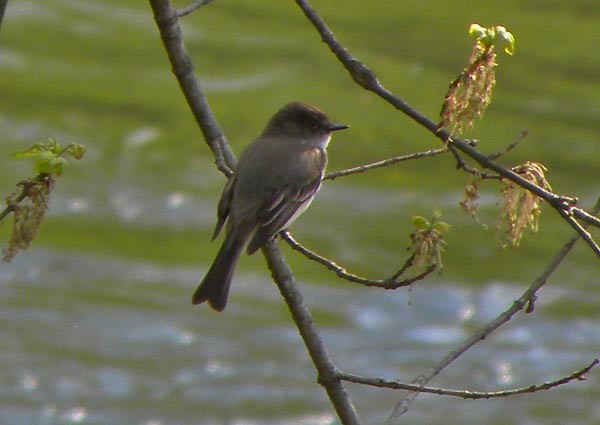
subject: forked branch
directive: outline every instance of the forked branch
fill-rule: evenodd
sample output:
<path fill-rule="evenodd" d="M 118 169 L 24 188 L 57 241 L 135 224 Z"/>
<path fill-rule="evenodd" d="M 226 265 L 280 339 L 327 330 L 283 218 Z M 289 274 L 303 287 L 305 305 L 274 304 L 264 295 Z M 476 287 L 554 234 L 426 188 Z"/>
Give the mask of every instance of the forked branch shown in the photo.
<path fill-rule="evenodd" d="M 474 148 L 465 140 L 455 137 L 448 131 L 444 129 L 440 129 L 438 124 L 411 107 L 408 103 L 384 87 L 378 80 L 375 73 L 350 53 L 337 39 L 318 14 L 311 6 L 307 0 L 295 0 L 307 18 L 319 33 L 322 39 L 348 72 L 355 82 L 365 89 L 374 93 L 411 118 L 446 144 L 459 150 L 477 162 L 481 167 L 492 170 L 502 177 L 511 181 L 543 199 L 553 207 L 582 237 L 595 254 L 600 258 L 600 247 L 590 235 L 574 217 L 582 216 L 592 215 L 576 206 L 577 200 L 573 198 L 557 194 L 543 188 L 522 177 L 513 171 L 497 163 L 493 159 Z M 593 226 L 600 220 L 596 217 Z"/>
<path fill-rule="evenodd" d="M 397 390 L 404 390 L 417 393 L 426 393 L 457 397 L 467 399 L 487 399 L 512 396 L 522 394 L 528 394 L 551 389 L 575 381 L 581 381 L 586 379 L 585 376 L 589 371 L 600 363 L 600 359 L 594 359 L 589 365 L 566 376 L 559 379 L 535 385 L 508 390 L 494 391 L 490 392 L 486 391 L 456 390 L 409 384 L 394 380 L 387 380 L 379 378 L 371 378 L 340 372 L 338 373 L 338 377 L 342 380 L 353 383 L 381 388 Z"/>
<path fill-rule="evenodd" d="M 408 268 L 413 266 L 414 254 L 408 258 L 400 269 L 388 278 L 382 279 L 369 279 L 350 273 L 344 268 L 340 266 L 333 261 L 322 256 L 310 250 L 299 243 L 294 239 L 288 231 L 283 231 L 280 236 L 295 250 L 301 253 L 311 260 L 315 261 L 324 266 L 329 270 L 335 272 L 337 276 L 347 281 L 373 287 L 377 287 L 385 289 L 395 289 L 402 287 L 409 286 L 415 282 L 423 279 L 437 269 L 435 265 L 431 265 L 420 273 L 412 277 L 400 280 L 400 278 Z"/>

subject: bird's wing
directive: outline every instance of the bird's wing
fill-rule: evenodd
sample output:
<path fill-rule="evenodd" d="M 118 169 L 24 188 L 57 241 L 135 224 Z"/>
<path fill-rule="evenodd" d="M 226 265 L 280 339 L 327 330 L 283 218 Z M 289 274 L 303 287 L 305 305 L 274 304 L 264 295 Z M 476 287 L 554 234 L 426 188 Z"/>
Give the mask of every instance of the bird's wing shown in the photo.
<path fill-rule="evenodd" d="M 261 209 L 261 213 L 259 217 L 259 225 L 254 235 L 247 248 L 248 254 L 252 254 L 272 237 L 284 229 L 299 215 L 307 208 L 320 186 L 321 180 L 321 174 L 318 177 L 308 182 L 304 185 L 298 188 L 286 187 L 282 190 L 273 193 L 268 203 Z"/>
<path fill-rule="evenodd" d="M 221 230 L 229 214 L 231 207 L 232 199 L 234 188 L 236 178 L 234 174 L 227 182 L 224 188 L 219 201 L 218 205 L 217 214 L 218 219 L 212 238 L 213 241 L 217 237 Z"/>

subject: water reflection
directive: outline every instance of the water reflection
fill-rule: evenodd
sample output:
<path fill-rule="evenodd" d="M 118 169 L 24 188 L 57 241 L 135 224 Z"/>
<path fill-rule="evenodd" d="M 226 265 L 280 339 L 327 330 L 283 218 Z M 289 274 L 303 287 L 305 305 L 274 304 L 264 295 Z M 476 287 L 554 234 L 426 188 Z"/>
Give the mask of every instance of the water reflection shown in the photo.
<path fill-rule="evenodd" d="M 302 410 L 330 412 L 326 399 L 314 382 L 314 373 L 300 340 L 280 306 L 278 294 L 265 277 L 240 273 L 228 311 L 221 315 L 188 304 L 189 290 L 202 271 L 110 258 L 88 257 L 34 249 L 1 270 L 3 349 L 0 354 L 2 377 L 0 387 L 6 409 L 0 409 L 0 422 L 13 424 L 76 423 L 102 424 L 145 423 L 193 424 L 201 411 L 204 423 L 249 423 L 332 423 L 331 413 L 301 417 L 290 414 L 291 405 L 302 406 Z M 428 367 L 492 316 L 506 307 L 518 289 L 497 282 L 471 291 L 447 285 L 418 286 L 409 291 L 387 292 L 337 287 L 326 287 L 302 283 L 302 290 L 318 318 L 321 310 L 337 318 L 334 325 L 322 325 L 323 335 L 340 367 L 352 372 L 409 380 Z M 497 389 L 538 383 L 580 367 L 593 358 L 600 346 L 600 331 L 594 321 L 563 322 L 538 318 L 519 320 L 478 347 L 440 377 L 436 384 L 462 388 Z M 390 394 L 364 399 L 372 390 L 353 388 L 369 418 L 378 418 L 381 409 L 391 409 L 394 399 Z M 430 402 L 451 406 L 452 400 L 421 397 L 411 413 L 420 418 L 431 418 Z M 519 411 L 518 417 L 532 419 L 530 407 L 510 401 L 500 401 Z M 583 384 L 574 384 L 562 394 L 577 393 Z M 479 419 L 490 418 L 490 411 L 481 410 Z M 464 423 L 467 417 L 459 414 L 454 423 Z M 592 410 L 594 402 L 581 406 Z"/>

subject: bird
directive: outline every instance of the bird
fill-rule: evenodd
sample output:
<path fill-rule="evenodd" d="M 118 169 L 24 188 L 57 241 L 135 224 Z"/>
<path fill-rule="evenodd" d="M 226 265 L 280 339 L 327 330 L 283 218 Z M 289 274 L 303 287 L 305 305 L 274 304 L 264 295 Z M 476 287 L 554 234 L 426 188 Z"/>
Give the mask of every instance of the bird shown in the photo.
<path fill-rule="evenodd" d="M 192 297 L 192 304 L 196 305 L 207 301 L 214 310 L 220 312 L 225 309 L 233 275 L 239 258 L 245 249 L 250 256 L 288 226 L 308 208 L 320 186 L 327 162 L 326 148 L 333 132 L 345 129 L 350 126 L 332 121 L 324 113 L 314 106 L 298 102 L 291 102 L 279 109 L 270 119 L 261 134 L 243 150 L 234 172 L 223 189 L 217 208 L 217 222 L 212 237 L 214 242 L 225 224 L 225 237 L 215 259 Z"/>

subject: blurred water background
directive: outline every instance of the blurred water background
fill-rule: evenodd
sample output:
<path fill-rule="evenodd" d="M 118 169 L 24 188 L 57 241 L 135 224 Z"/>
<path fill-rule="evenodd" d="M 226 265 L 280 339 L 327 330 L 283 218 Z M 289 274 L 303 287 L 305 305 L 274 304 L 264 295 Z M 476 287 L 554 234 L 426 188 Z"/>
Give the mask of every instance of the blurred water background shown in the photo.
<path fill-rule="evenodd" d="M 218 173 L 172 75 L 147 2 L 128 0 L 11 0 L 0 33 L 0 194 L 9 195 L 16 181 L 31 175 L 29 162 L 11 160 L 9 154 L 51 137 L 84 144 L 90 149 L 82 162 L 71 165 L 54 190 L 49 212 L 32 247 L 0 270 L 0 424 L 23 425 L 61 424 L 135 425 L 244 424 L 330 424 L 336 421 L 303 346 L 260 255 L 242 259 L 225 314 L 189 304 L 191 293 L 219 248 L 209 242 L 223 177 Z M 510 304 L 538 276 L 573 231 L 552 211 L 545 207 L 538 235 L 527 234 L 518 250 L 502 250 L 495 231 L 498 189 L 494 184 L 484 186 L 479 219 L 490 227 L 487 231 L 458 207 L 466 177 L 447 155 L 327 182 L 312 207 L 291 229 L 299 240 L 362 276 L 387 277 L 405 261 L 412 215 L 430 215 L 437 207 L 451 225 L 444 271 L 411 289 L 388 292 L 351 285 L 283 247 L 336 364 L 348 372 L 410 381 Z M 598 196 L 600 116 L 600 3 L 590 0 L 378 1 L 345 0 L 313 2 L 341 41 L 376 72 L 384 84 L 430 117 L 437 116 L 448 84 L 464 66 L 472 42 L 467 35 L 469 24 L 504 25 L 518 37 L 515 57 L 500 56 L 494 102 L 468 137 L 477 138 L 483 152 L 495 152 L 510 143 L 526 128 L 531 134 L 501 162 L 509 166 L 532 159 L 546 164 L 554 190 L 580 198 L 581 206 L 590 206 Z M 354 85 L 292 2 L 217 0 L 182 21 L 186 44 L 208 98 L 236 153 L 260 132 L 269 116 L 286 101 L 299 100 L 315 104 L 352 129 L 336 135 L 330 147 L 330 171 L 438 146 L 439 142 L 381 101 Z M 587 247 L 579 244 L 540 293 L 534 314 L 520 316 L 450 366 L 432 385 L 461 389 L 502 390 L 559 378 L 587 364 L 600 353 L 600 293 L 598 260 Z M 587 381 L 537 394 L 481 402 L 421 395 L 401 423 L 454 424 L 589 424 L 600 418 L 600 378 L 595 370 Z M 382 423 L 399 397 L 395 392 L 347 386 L 365 423 Z M 4 241 L 10 225 L 0 229 Z"/>

